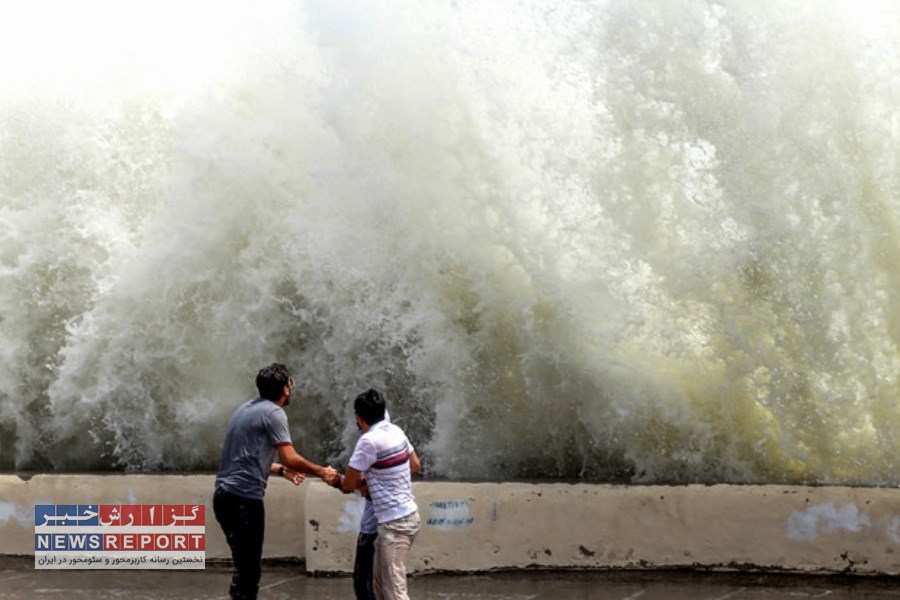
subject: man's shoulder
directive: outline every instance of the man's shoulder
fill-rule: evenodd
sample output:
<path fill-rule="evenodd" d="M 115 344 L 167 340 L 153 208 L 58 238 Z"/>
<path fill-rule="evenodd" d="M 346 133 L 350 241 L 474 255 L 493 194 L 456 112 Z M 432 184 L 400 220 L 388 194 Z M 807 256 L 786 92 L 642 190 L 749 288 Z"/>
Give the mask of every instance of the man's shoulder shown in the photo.
<path fill-rule="evenodd" d="M 262 397 L 257 397 L 246 402 L 245 405 L 249 408 L 256 411 L 269 413 L 274 412 L 283 412 L 283 408 L 277 403 Z"/>
<path fill-rule="evenodd" d="M 398 426 L 392 423 L 382 421 L 363 435 L 360 439 L 366 438 L 374 445 L 380 447 L 386 445 L 390 445 L 406 438 L 405 432 Z"/>
<path fill-rule="evenodd" d="M 285 414 L 283 408 L 274 402 L 264 398 L 258 397 L 245 402 L 237 409 L 236 414 L 241 414 L 248 417 L 252 415 L 262 416 L 266 418 L 270 418 L 278 413 Z"/>
<path fill-rule="evenodd" d="M 357 441 L 356 446 L 357 449 L 364 449 L 372 451 L 382 446 L 387 436 L 386 432 L 376 427 L 371 427 L 369 430 L 361 434 Z"/>
<path fill-rule="evenodd" d="M 405 436 L 405 431 L 398 425 L 392 422 L 388 421 L 384 421 L 382 426 L 384 431 L 388 432 L 392 435 L 401 435 Z"/>

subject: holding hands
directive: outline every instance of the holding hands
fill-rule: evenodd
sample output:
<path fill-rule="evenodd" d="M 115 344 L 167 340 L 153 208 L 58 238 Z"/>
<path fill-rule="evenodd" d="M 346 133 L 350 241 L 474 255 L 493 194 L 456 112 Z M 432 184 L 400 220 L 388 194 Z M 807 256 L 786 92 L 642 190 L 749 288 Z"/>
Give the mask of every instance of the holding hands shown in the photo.
<path fill-rule="evenodd" d="M 341 478 L 339 473 L 335 468 L 328 466 L 330 467 L 324 467 L 319 475 L 324 482 L 330 486 L 334 486 L 339 483 Z"/>

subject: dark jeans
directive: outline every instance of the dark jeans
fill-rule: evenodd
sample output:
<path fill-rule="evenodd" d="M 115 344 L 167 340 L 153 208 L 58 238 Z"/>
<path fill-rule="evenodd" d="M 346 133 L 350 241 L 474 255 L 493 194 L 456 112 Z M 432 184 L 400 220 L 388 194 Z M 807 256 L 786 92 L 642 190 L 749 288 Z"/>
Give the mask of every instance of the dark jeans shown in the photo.
<path fill-rule="evenodd" d="M 242 600 L 256 600 L 261 573 L 261 561 L 264 535 L 265 519 L 263 501 L 240 497 L 221 490 L 216 490 L 213 500 L 213 507 L 216 519 L 220 525 L 231 550 L 234 567 L 234 572 L 230 589 L 230 598 Z"/>
<path fill-rule="evenodd" d="M 357 545 L 353 575 L 353 582 L 356 600 L 375 600 L 373 584 L 373 570 L 375 546 L 375 541 L 377 537 L 378 533 L 359 533 L 357 540 Z"/>

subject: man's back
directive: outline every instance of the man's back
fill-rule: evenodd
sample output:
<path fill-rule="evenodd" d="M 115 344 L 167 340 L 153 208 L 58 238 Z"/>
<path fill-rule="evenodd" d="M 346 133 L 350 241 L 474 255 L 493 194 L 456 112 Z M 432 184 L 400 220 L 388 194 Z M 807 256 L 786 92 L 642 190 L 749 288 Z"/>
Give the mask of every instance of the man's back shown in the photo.
<path fill-rule="evenodd" d="M 413 452 L 413 448 L 403 431 L 397 426 L 383 420 L 372 425 L 370 429 L 360 437 L 349 465 L 364 474 L 378 522 L 382 523 L 394 520 L 416 511 L 417 507 L 412 493 L 411 476 L 409 459 Z"/>
<path fill-rule="evenodd" d="M 263 398 L 258 398 L 244 403 L 236 410 L 229 423 L 215 485 L 216 489 L 222 489 L 238 496 L 262 500 L 270 470 L 275 458 L 277 446 L 291 443 L 286 416 L 283 409 L 276 403 Z"/>

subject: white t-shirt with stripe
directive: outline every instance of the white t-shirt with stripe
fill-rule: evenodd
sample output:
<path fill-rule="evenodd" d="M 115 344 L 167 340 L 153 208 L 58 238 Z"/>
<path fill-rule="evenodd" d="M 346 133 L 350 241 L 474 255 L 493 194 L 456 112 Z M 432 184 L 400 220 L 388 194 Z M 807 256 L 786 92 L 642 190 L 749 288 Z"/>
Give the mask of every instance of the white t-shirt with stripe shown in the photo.
<path fill-rule="evenodd" d="M 402 429 L 384 420 L 375 424 L 360 437 L 348 465 L 359 471 L 366 479 L 376 518 L 379 524 L 389 522 L 413 513 L 417 508 L 412 492 L 409 458 L 414 450 Z"/>

